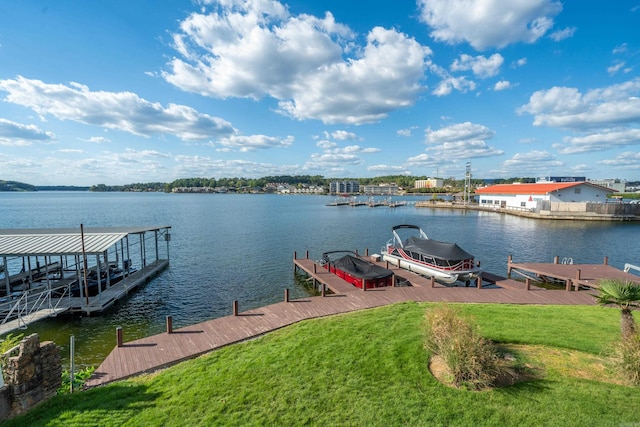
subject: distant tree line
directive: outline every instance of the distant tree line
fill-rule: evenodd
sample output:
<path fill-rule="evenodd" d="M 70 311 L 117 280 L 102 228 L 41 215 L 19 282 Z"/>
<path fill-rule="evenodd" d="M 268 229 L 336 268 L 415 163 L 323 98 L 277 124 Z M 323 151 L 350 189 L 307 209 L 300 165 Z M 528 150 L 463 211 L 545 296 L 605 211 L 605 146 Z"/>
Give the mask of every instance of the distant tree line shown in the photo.
<path fill-rule="evenodd" d="M 0 180 L 0 191 L 35 191 L 37 190 L 35 186 L 19 182 L 13 181 L 6 181 Z"/>

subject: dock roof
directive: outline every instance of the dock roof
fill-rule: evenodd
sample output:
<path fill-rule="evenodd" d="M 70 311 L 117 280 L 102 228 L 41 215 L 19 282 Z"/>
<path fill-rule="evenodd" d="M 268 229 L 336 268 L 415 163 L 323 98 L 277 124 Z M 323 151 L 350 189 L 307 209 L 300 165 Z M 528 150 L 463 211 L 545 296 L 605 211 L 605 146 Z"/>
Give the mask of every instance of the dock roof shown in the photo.
<path fill-rule="evenodd" d="M 79 228 L 24 229 L 0 229 L 0 256 L 43 256 L 66 255 L 83 255 L 81 232 Z M 170 228 L 170 226 L 158 226 L 154 227 L 116 227 L 84 228 L 84 245 L 86 254 L 100 254 L 122 239 L 131 234 L 142 234 L 146 232 Z"/>

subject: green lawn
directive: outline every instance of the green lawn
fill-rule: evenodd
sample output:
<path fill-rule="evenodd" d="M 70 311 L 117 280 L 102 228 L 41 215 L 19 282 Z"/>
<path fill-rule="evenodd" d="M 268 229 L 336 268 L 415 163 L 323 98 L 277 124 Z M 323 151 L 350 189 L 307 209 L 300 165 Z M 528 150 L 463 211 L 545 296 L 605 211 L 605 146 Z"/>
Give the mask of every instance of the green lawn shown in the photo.
<path fill-rule="evenodd" d="M 428 357 L 423 346 L 424 313 L 429 304 L 405 303 L 362 312 L 303 322 L 257 339 L 226 348 L 155 374 L 113 384 L 73 395 L 57 396 L 23 417 L 10 421 L 6 425 L 157 425 L 180 426 L 239 425 L 292 426 L 296 425 L 417 426 L 451 425 L 540 426 L 603 426 L 638 425 L 640 421 L 640 389 L 594 379 L 589 365 L 599 364 L 609 345 L 619 334 L 619 310 L 598 307 L 485 305 L 481 304 L 457 305 L 463 314 L 473 319 L 484 336 L 502 343 L 535 344 L 535 360 L 545 372 L 542 378 L 499 389 L 477 392 L 453 389 L 438 383 L 428 370 Z M 558 359 L 570 361 L 575 370 L 561 369 Z"/>

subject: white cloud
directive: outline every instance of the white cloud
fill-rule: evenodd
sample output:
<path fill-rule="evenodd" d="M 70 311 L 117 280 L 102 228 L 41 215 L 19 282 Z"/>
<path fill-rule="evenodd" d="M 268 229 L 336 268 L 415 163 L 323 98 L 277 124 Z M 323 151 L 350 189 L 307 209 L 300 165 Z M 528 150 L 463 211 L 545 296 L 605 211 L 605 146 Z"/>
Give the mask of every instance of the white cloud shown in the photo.
<path fill-rule="evenodd" d="M 357 140 L 361 139 L 355 133 L 342 130 L 338 130 L 331 133 L 329 136 L 335 140 L 345 141 L 343 140 Z"/>
<path fill-rule="evenodd" d="M 0 89 L 9 93 L 4 101 L 30 108 L 42 116 L 50 115 L 60 120 L 70 120 L 85 124 L 100 126 L 109 129 L 115 129 L 146 137 L 159 134 L 173 135 L 184 140 L 201 140 L 234 134 L 236 130 L 225 120 L 200 113 L 188 106 L 173 104 L 164 107 L 159 104 L 147 101 L 130 92 L 116 92 L 90 91 L 88 87 L 74 83 L 67 86 L 60 84 L 48 84 L 38 80 L 31 80 L 20 76 L 15 79 L 0 80 Z"/>
<path fill-rule="evenodd" d="M 239 135 L 233 135 L 221 138 L 211 145 L 217 146 L 221 146 L 229 150 L 227 152 L 237 149 L 241 152 L 247 152 L 254 151 L 258 149 L 279 148 L 288 147 L 292 145 L 294 137 L 290 136 L 284 139 L 262 135 L 251 135 L 247 136 Z"/>
<path fill-rule="evenodd" d="M 615 74 L 626 65 L 624 61 L 616 61 L 613 65 L 607 68 L 607 72 L 611 75 L 613 75 Z"/>
<path fill-rule="evenodd" d="M 434 39 L 452 44 L 467 42 L 477 50 L 483 50 L 489 47 L 495 47 L 502 48 L 510 44 L 521 42 L 532 43 L 539 39 L 553 27 L 554 19 L 562 10 L 562 5 L 559 1 L 548 0 L 509 1 L 495 0 L 418 0 L 421 20 L 432 28 L 431 35 Z"/>
<path fill-rule="evenodd" d="M 497 82 L 496 83 L 494 87 L 494 91 L 499 91 L 511 88 L 512 86 L 510 82 L 505 80 L 501 80 Z"/>
<path fill-rule="evenodd" d="M 453 89 L 457 90 L 463 93 L 465 93 L 470 90 L 475 90 L 476 86 L 475 82 L 468 80 L 464 77 L 454 78 L 456 77 L 449 77 L 440 81 L 436 87 L 432 92 L 433 95 L 438 96 L 445 96 L 450 94 Z"/>
<path fill-rule="evenodd" d="M 495 133 L 488 128 L 481 125 L 466 122 L 464 123 L 454 124 L 434 131 L 429 128 L 425 130 L 425 140 L 428 145 L 427 152 L 435 158 L 447 161 L 456 161 L 460 159 L 468 159 L 503 155 L 504 151 L 488 146 L 485 140 L 492 138 Z"/>
<path fill-rule="evenodd" d="M 259 99 L 267 96 L 278 100 L 279 112 L 299 120 L 318 119 L 326 123 L 362 124 L 381 120 L 391 111 L 413 105 L 423 89 L 421 85 L 430 49 L 417 43 L 414 39 L 396 31 L 376 27 L 369 32 L 365 46 L 356 45 L 355 36 L 349 28 L 336 22 L 329 12 L 322 19 L 304 14 L 294 16 L 289 14 L 287 8 L 277 1 L 254 0 L 245 2 L 212 1 L 213 11 L 192 14 L 180 24 L 180 32 L 174 35 L 174 45 L 180 57 L 173 58 L 163 76 L 167 81 L 183 90 L 217 98 L 244 97 Z"/>
<path fill-rule="evenodd" d="M 487 58 L 481 55 L 475 57 L 465 54 L 461 54 L 459 59 L 454 60 L 451 66 L 451 71 L 461 71 L 472 70 L 474 75 L 480 78 L 488 78 L 497 75 L 504 60 L 504 58 L 498 53 L 496 53 Z"/>
<path fill-rule="evenodd" d="M 620 54 L 625 53 L 628 51 L 628 47 L 627 43 L 623 43 L 620 45 L 615 47 L 612 52 L 614 54 Z"/>
<path fill-rule="evenodd" d="M 464 122 L 441 128 L 438 130 L 434 131 L 430 128 L 426 129 L 425 134 L 427 143 L 430 144 L 448 142 L 465 141 L 469 140 L 488 139 L 493 137 L 496 134 L 488 128 L 482 125 L 475 124 L 468 122 Z"/>
<path fill-rule="evenodd" d="M 51 143 L 56 141 L 56 136 L 51 132 L 46 132 L 31 124 L 27 125 L 0 118 L 0 146 L 28 146 L 35 142 L 42 143 Z"/>
<path fill-rule="evenodd" d="M 586 129 L 602 127 L 613 128 L 620 125 L 640 122 L 640 77 L 623 83 L 603 88 L 590 90 L 583 94 L 577 88 L 563 87 L 554 87 L 550 89 L 538 91 L 531 95 L 529 103 L 517 110 L 521 113 L 525 112 L 534 115 L 534 126 L 548 126 L 581 131 Z"/>
<path fill-rule="evenodd" d="M 633 170 L 640 170 L 640 152 L 638 151 L 633 152 L 629 151 L 618 155 L 612 159 L 608 159 L 599 161 L 598 163 L 611 167 L 618 169 Z"/>
<path fill-rule="evenodd" d="M 558 160 L 551 154 L 545 151 L 533 150 L 526 153 L 517 153 L 512 158 L 505 161 L 502 166 L 504 171 L 519 176 L 546 174 L 555 168 L 559 168 L 564 166 L 563 162 Z"/>
<path fill-rule="evenodd" d="M 548 36 L 554 41 L 558 42 L 571 37 L 575 34 L 576 28 L 574 27 L 569 27 L 562 30 L 557 31 L 553 32 Z"/>
<path fill-rule="evenodd" d="M 101 136 L 95 136 L 85 139 L 81 139 L 82 141 L 92 143 L 99 144 L 112 142 L 111 141 L 109 138 Z"/>
<path fill-rule="evenodd" d="M 419 128 L 416 126 L 410 126 L 412 127 L 397 130 L 397 134 L 400 136 L 408 137 L 412 136 L 413 129 L 414 130 Z"/>
<path fill-rule="evenodd" d="M 601 151 L 617 147 L 622 147 L 630 145 L 640 145 L 640 129 L 635 128 L 629 129 L 605 129 L 600 132 L 590 133 L 578 136 L 564 138 L 564 143 L 560 144 L 554 144 L 553 147 L 563 154 L 568 154 Z"/>
<path fill-rule="evenodd" d="M 177 165 L 173 172 L 176 177 L 211 176 L 220 177 L 238 177 L 255 178 L 267 176 L 286 175 L 295 175 L 301 173 L 301 168 L 297 165 L 277 165 L 269 163 L 263 163 L 241 160 L 226 160 L 214 159 L 204 156 L 193 156 L 179 155 L 174 158 Z"/>
<path fill-rule="evenodd" d="M 600 151 L 615 147 L 640 144 L 640 97 L 640 77 L 626 82 L 602 88 L 593 89 L 583 93 L 576 88 L 564 87 L 555 87 L 535 92 L 530 98 L 529 103 L 521 107 L 517 112 L 533 114 L 534 118 L 533 126 L 546 126 L 573 131 L 573 136 L 565 137 L 562 144 L 555 144 L 553 147 L 566 154 Z"/>

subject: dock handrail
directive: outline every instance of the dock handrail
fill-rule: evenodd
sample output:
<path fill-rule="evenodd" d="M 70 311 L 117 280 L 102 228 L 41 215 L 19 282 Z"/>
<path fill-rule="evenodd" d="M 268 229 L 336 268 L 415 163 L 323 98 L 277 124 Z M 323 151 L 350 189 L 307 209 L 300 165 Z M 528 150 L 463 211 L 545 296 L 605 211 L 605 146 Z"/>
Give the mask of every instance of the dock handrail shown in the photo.
<path fill-rule="evenodd" d="M 629 273 L 630 270 L 635 270 L 639 272 L 640 272 L 640 266 L 638 266 L 628 263 L 626 263 L 624 267 L 624 271 L 625 273 Z"/>
<path fill-rule="evenodd" d="M 47 289 L 43 291 L 23 291 L 17 300 L 7 302 L 0 305 L 7 305 L 11 307 L 0 323 L 0 326 L 5 325 L 8 321 L 17 320 L 20 329 L 26 329 L 30 320 L 29 316 L 43 309 L 43 306 L 50 311 L 50 315 L 54 315 L 59 309 L 62 302 L 65 298 L 70 299 L 70 284 L 58 287 Z M 62 294 L 57 295 L 55 299 L 55 305 L 52 296 L 53 291 L 58 292 L 62 291 Z"/>

